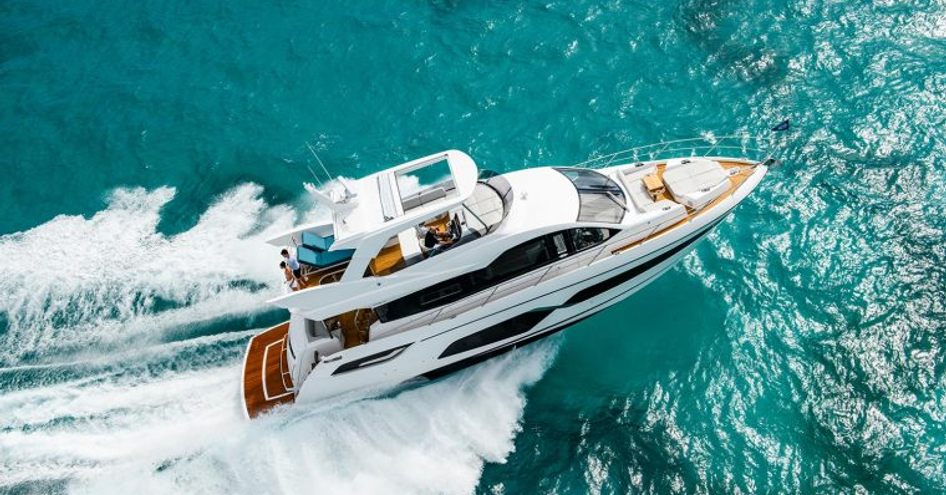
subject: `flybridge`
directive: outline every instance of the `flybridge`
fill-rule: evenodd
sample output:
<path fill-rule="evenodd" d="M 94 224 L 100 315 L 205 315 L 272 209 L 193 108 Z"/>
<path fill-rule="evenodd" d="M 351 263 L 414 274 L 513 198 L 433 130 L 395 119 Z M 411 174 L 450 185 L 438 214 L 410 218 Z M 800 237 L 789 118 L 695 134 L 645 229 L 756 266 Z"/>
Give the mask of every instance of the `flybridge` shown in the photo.
<path fill-rule="evenodd" d="M 306 273 L 317 271 L 315 277 L 303 276 L 302 289 L 337 281 L 354 281 L 366 276 L 384 276 L 415 264 L 440 251 L 444 251 L 486 235 L 504 218 L 510 201 L 508 184 L 498 176 L 482 183 L 478 182 L 478 170 L 472 159 L 463 152 L 450 150 L 405 163 L 351 182 L 339 180 L 345 191 L 320 191 L 310 184 L 306 187 L 319 202 L 331 210 L 333 221 L 299 226 L 269 240 L 270 244 L 295 248 L 298 260 L 308 267 Z M 431 235 L 438 246 L 432 246 Z"/>
<path fill-rule="evenodd" d="M 386 239 L 437 214 L 458 207 L 473 194 L 477 182 L 478 170 L 472 158 L 459 150 L 448 150 L 395 166 L 354 181 L 341 181 L 345 191 L 321 192 L 311 186 L 307 188 L 316 200 L 332 211 L 332 222 L 303 225 L 268 240 L 271 245 L 290 245 L 304 230 L 324 237 L 331 235 L 335 238 L 330 250 L 357 248 L 364 240 L 376 237 Z"/>
<path fill-rule="evenodd" d="M 471 196 L 476 185 L 478 170 L 471 157 L 460 151 L 450 150 L 405 163 L 368 176 L 346 185 L 352 196 L 335 199 L 321 195 L 316 197 L 332 209 L 335 240 L 334 249 L 349 249 L 357 247 L 363 239 L 378 236 L 388 238 L 439 213 L 455 208 Z"/>

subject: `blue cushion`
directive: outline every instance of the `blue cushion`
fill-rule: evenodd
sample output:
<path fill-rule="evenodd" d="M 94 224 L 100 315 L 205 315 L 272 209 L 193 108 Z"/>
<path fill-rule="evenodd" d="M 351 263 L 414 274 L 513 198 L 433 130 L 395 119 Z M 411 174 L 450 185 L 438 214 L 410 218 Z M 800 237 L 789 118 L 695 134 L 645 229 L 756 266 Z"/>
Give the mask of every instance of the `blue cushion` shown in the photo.
<path fill-rule="evenodd" d="M 330 235 L 326 237 L 322 237 L 318 235 L 306 231 L 302 231 L 302 244 L 319 251 L 327 251 L 334 242 L 334 235 Z"/>
<path fill-rule="evenodd" d="M 302 263 L 320 268 L 330 266 L 348 260 L 353 256 L 354 250 L 324 251 L 319 251 L 300 245 L 297 249 L 297 259 Z"/>

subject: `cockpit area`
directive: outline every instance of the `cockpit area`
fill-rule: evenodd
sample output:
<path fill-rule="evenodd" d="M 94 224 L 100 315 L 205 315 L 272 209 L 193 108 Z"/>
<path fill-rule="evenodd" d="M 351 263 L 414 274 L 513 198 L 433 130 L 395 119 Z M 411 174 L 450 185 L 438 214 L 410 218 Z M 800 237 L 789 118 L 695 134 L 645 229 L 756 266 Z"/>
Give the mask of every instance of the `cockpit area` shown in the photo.
<path fill-rule="evenodd" d="M 511 186 L 505 178 L 486 171 L 476 183 L 471 194 L 460 203 L 446 209 L 391 237 L 369 266 L 371 276 L 387 275 L 485 236 L 496 230 L 510 210 L 513 198 Z M 451 181 L 447 179 L 438 181 L 410 194 L 401 201 L 413 203 L 436 201 L 427 198 L 444 198 L 449 194 Z"/>

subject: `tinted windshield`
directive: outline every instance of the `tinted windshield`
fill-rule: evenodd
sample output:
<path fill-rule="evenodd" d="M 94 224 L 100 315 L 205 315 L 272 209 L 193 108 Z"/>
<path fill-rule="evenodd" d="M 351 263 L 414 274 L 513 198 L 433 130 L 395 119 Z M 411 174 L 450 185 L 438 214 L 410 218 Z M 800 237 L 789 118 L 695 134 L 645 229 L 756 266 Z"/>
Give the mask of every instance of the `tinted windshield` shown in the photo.
<path fill-rule="evenodd" d="M 591 222 L 620 223 L 625 212 L 626 199 L 624 193 L 617 184 L 604 175 L 588 169 L 576 169 L 558 168 L 557 170 L 570 180 L 579 194 L 580 206 L 577 220 L 581 222 Z"/>

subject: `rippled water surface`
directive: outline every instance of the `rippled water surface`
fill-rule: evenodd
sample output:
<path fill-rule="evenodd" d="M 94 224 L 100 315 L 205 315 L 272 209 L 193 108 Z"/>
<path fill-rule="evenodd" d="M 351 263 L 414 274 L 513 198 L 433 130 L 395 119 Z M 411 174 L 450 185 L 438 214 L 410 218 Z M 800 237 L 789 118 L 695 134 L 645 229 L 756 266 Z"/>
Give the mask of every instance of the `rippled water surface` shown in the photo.
<path fill-rule="evenodd" d="M 0 10 L 0 491 L 104 493 L 440 493 L 931 493 L 946 491 L 946 55 L 946 5 L 941 2 L 794 2 L 719 0 L 652 2 L 321 2 L 39 2 L 7 0 Z M 778 167 L 741 207 L 676 268 L 630 299 L 552 339 L 431 384 L 360 401 L 288 410 L 249 424 L 239 415 L 237 390 L 243 349 L 252 332 L 285 318 L 262 302 L 280 289 L 274 259 L 261 240 L 297 221 L 325 215 L 303 196 L 311 142 L 334 173 L 353 178 L 448 147 L 468 151 L 482 167 L 497 170 L 576 162 L 595 154 L 651 142 L 700 135 L 763 131 L 784 118 L 793 119 Z"/>

